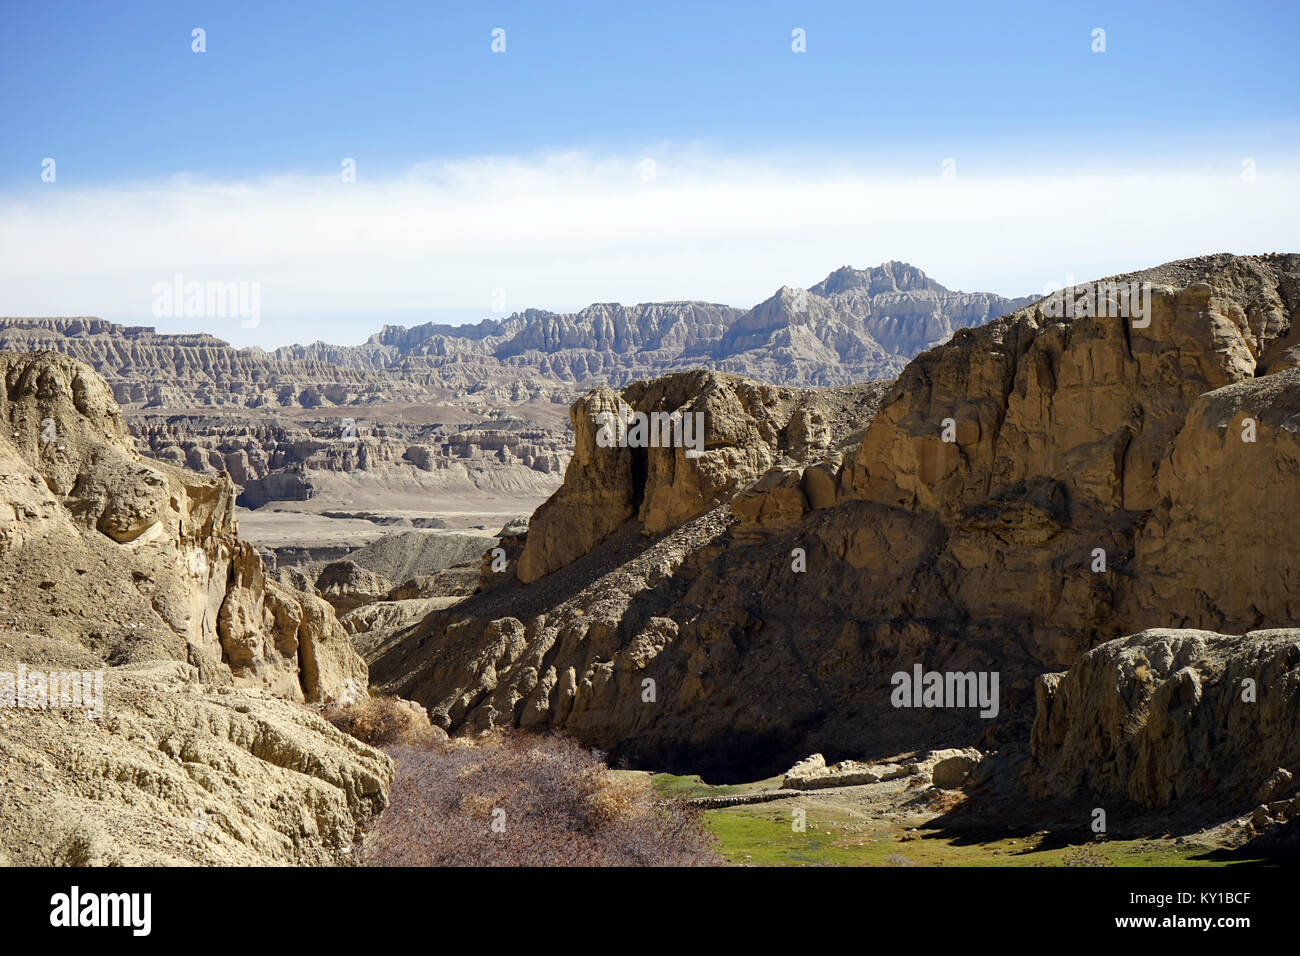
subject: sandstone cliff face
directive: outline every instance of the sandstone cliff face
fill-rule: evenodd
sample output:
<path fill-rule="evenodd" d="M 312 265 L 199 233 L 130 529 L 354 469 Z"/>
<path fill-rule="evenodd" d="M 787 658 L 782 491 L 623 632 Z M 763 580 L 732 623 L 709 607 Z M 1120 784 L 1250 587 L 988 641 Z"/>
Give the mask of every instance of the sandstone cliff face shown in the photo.
<path fill-rule="evenodd" d="M 570 411 L 574 435 L 574 455 L 559 491 L 539 508 L 531 521 L 518 564 L 518 578 L 526 583 L 539 579 L 590 550 L 635 516 L 647 534 L 658 534 L 706 513 L 737 495 L 780 461 L 805 465 L 832 450 L 832 417 L 842 425 L 850 413 L 861 414 L 879 399 L 882 389 L 868 385 L 818 393 L 757 383 L 729 375 L 702 371 L 673 374 L 653 382 L 635 383 L 619 393 L 602 386 L 580 399 Z M 636 413 L 697 416 L 704 432 L 696 450 L 681 443 L 658 447 L 599 447 L 601 415 L 627 422 Z"/>
<path fill-rule="evenodd" d="M 530 582 L 570 562 L 607 537 L 634 514 L 635 487 L 632 455 L 606 455 L 597 445 L 598 415 L 624 416 L 628 410 L 626 403 L 606 387 L 585 396 L 569 411 L 574 433 L 574 453 L 562 488 L 539 508 L 532 521 L 532 527 L 549 529 L 528 535 L 517 567 L 520 580 Z"/>
<path fill-rule="evenodd" d="M 1261 802 L 1290 794 L 1260 788 L 1281 767 L 1284 779 L 1300 767 L 1300 687 L 1294 678 L 1300 665 L 1300 630 L 1265 630 L 1234 637 L 1207 631 L 1156 629 L 1104 644 L 1084 654 L 1068 672 L 1039 677 L 1030 761 L 1023 776 L 1034 796 L 1118 795 L 1148 806 L 1163 806 L 1181 798 L 1210 803 Z"/>
<path fill-rule="evenodd" d="M 1297 624 L 1287 593 L 1300 570 L 1290 543 L 1279 540 L 1298 481 L 1291 431 L 1300 256 L 1213 257 L 1172 264 L 1124 278 L 1153 283 L 1150 325 L 1141 328 L 1120 317 L 1054 318 L 1041 302 L 953 338 L 913 360 L 884 398 L 853 422 L 833 422 L 829 441 L 813 426 L 806 456 L 788 452 L 797 401 L 745 403 L 740 394 L 762 389 L 713 376 L 686 390 L 678 378 L 587 397 L 572 410 L 577 433 L 599 407 L 688 408 L 711 389 L 749 446 L 716 471 L 687 459 L 663 451 L 656 457 L 579 442 L 564 487 L 534 516 L 517 565 L 518 588 L 498 586 L 430 616 L 421 628 L 374 658 L 371 671 L 390 689 L 428 704 L 444 727 L 552 726 L 650 765 L 738 774 L 771 773 L 812 752 L 856 758 L 976 739 L 990 727 L 967 709 L 901 710 L 890 705 L 890 674 L 913 669 L 999 672 L 1002 710 L 1031 706 L 1034 678 L 1102 642 L 1159 625 L 1235 631 Z M 1249 494 L 1228 502 L 1222 483 L 1233 473 Z M 1244 412 L 1257 419 L 1256 442 L 1240 442 Z"/>
<path fill-rule="evenodd" d="M 367 671 L 326 602 L 268 581 L 259 556 L 235 533 L 233 488 L 227 476 L 205 477 L 139 456 L 132 447 L 119 410 L 106 385 L 88 367 L 54 352 L 0 355 L 0 493 L 0 654 L 6 670 L 103 669 L 108 687 L 130 686 L 121 719 L 163 719 L 148 709 L 140 669 L 162 662 L 174 665 L 156 692 L 163 696 L 222 691 L 247 714 L 266 691 L 290 701 L 321 702 L 366 691 Z M 309 776 L 327 778 L 313 769 L 313 760 L 360 773 L 360 760 L 376 780 L 364 804 L 355 800 L 329 824 L 337 836 L 383 804 L 388 771 L 382 754 L 345 752 L 320 721 L 299 720 L 294 728 L 268 726 L 259 742 L 256 720 L 234 719 L 245 727 L 232 742 L 248 751 L 231 762 L 260 760 L 280 746 L 297 748 Z M 112 740 L 111 724 L 76 715 L 18 709 L 7 732 L 57 737 L 57 728 L 69 720 L 85 722 L 69 746 L 91 745 L 119 755 L 137 745 Z M 173 712 L 193 722 L 173 728 L 181 737 L 202 737 L 211 714 L 205 706 L 177 701 Z M 66 797 L 79 806 L 66 789 L 33 794 L 22 812 L 37 815 Z M 243 850 L 281 860 L 298 859 L 297 852 L 257 840 Z M 86 756 L 62 751 L 49 757 L 51 764 L 70 768 Z M 281 824 L 251 811 L 261 829 Z M 115 678 L 117 668 L 129 668 L 134 677 Z M 251 834 L 235 826 L 234 840 Z M 0 838 L 15 835 L 0 824 Z M 170 786 L 160 777 L 148 786 Z"/>
<path fill-rule="evenodd" d="M 170 655 L 211 666 L 224 661 L 239 680 L 270 687 L 283 694 L 316 700 L 338 694 L 343 679 L 363 674 L 363 665 L 345 641 L 336 639 L 325 655 L 339 658 L 340 680 L 326 686 L 304 681 L 299 659 L 329 639 L 329 625 L 315 621 L 303 607 L 313 599 L 267 584 L 259 556 L 236 536 L 233 489 L 227 475 L 204 477 L 140 457 L 130 445 L 120 412 L 103 382 L 83 365 L 54 353 L 0 354 L 0 366 L 7 392 L 0 400 L 0 419 L 9 424 L 0 444 L 13 450 L 9 463 L 36 478 L 56 504 L 45 509 L 69 522 L 60 537 L 76 532 L 71 552 L 52 547 L 49 538 L 7 551 L 3 558 L 16 582 L 39 572 L 51 580 L 87 574 L 72 567 L 89 547 L 117 580 L 129 582 L 119 600 L 148 607 L 130 611 L 139 627 L 162 626 L 185 643 Z M 92 601 L 52 600 L 47 612 L 58 635 L 77 640 L 76 627 L 58 622 L 59 617 L 95 618 L 109 610 Z M 29 532 L 15 526 L 10 535 L 27 537 Z M 94 586 L 104 587 L 103 576 L 96 573 Z"/>
<path fill-rule="evenodd" d="M 1274 598 L 1263 616 L 1247 613 L 1246 606 L 1276 592 L 1295 566 L 1289 543 L 1273 547 L 1280 514 L 1256 498 L 1254 486 L 1294 482 L 1293 445 L 1278 429 L 1296 395 L 1284 361 L 1260 362 L 1293 321 L 1295 257 L 1259 260 L 1214 257 L 1196 271 L 1181 264 L 1133 276 L 1154 285 L 1150 326 L 1139 329 L 1120 317 L 1050 320 L 1040 305 L 956 337 L 951 346 L 921 355 L 905 372 L 840 477 L 841 499 L 869 501 L 949 528 L 948 542 L 937 558 L 951 570 L 959 604 L 972 618 L 1010 618 L 1042 644 L 1041 660 L 1064 667 L 1082 647 L 1122 633 L 1160 625 L 1200 626 L 1240 630 L 1293 620 L 1285 603 Z M 1251 413 L 1265 418 L 1258 441 L 1248 443 L 1223 409 L 1250 395 Z M 1248 490 L 1234 503 L 1209 489 L 1249 460 Z M 1210 605 L 1227 609 L 1236 568 L 1258 575 L 1230 615 L 1207 615 Z M 1207 590 L 1197 596 L 1173 593 L 1195 567 Z M 1223 533 L 1246 549 L 1224 561 L 1211 546 Z M 1106 571 L 1091 571 L 1096 548 L 1105 550 Z M 943 441 L 945 420 L 953 426 L 956 441 Z M 1163 543 L 1170 533 L 1179 539 L 1175 548 Z M 1226 562 L 1234 570 L 1214 582 Z"/>
<path fill-rule="evenodd" d="M 1209 392 L 1195 402 L 1156 479 L 1161 502 L 1136 537 L 1134 560 L 1136 573 L 1130 601 L 1135 621 L 1238 631 L 1300 620 L 1300 600 L 1295 569 L 1300 568 L 1300 546 L 1287 503 L 1294 500 L 1300 467 L 1300 370 L 1291 366 Z M 1152 621 L 1142 613 L 1149 606 L 1174 609 L 1161 621 Z"/>
<path fill-rule="evenodd" d="M 246 542 L 238 542 L 231 558 L 227 593 L 216 618 L 223 660 L 235 675 L 237 683 L 263 686 L 280 697 L 317 702 L 363 693 L 368 685 L 366 667 L 354 650 L 331 605 L 318 596 L 298 591 L 270 580 L 256 550 Z"/>

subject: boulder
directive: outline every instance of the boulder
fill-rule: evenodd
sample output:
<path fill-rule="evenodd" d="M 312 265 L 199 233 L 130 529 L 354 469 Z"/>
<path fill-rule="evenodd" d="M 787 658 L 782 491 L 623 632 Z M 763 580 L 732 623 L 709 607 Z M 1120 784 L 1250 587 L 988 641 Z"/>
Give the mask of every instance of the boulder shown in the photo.
<path fill-rule="evenodd" d="M 966 783 L 971 774 L 983 759 L 983 755 L 977 749 L 972 748 L 955 752 L 948 751 L 932 754 L 933 762 L 930 769 L 931 779 L 934 786 L 943 789 L 958 789 Z"/>

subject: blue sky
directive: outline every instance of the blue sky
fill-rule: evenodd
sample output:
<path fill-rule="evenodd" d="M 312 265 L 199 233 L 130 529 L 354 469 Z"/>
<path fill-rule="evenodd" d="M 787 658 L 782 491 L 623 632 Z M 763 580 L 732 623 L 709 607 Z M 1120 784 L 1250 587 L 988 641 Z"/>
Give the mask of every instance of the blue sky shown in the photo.
<path fill-rule="evenodd" d="M 509 307 L 574 308 L 594 299 L 721 298 L 748 306 L 782 284 L 809 285 L 836 266 L 907 257 L 949 285 L 1023 294 L 1065 273 L 1124 270 L 1223 247 L 1231 239 L 1297 246 L 1284 221 L 1296 221 L 1300 6 L 1293 3 L 1048 3 L 1044 4 L 688 3 L 84 3 L 7 1 L 0 10 L 0 252 L 24 251 L 0 276 L 0 312 L 85 312 L 152 323 L 141 283 L 175 273 L 260 281 L 275 324 L 210 330 L 232 340 L 278 345 L 326 327 L 337 339 L 361 339 L 394 313 L 486 318 L 508 289 Z M 1035 196 L 1042 220 L 1020 219 L 1029 233 L 1052 226 L 1043 201 L 1060 196 L 1062 223 L 1089 204 L 1097 221 L 1113 203 L 1160 194 L 1160 181 L 1195 189 L 1196 176 L 1235 189 L 1247 159 L 1258 172 L 1250 201 L 1211 195 L 1203 236 L 1171 220 L 1168 237 L 1103 246 L 1104 235 L 1164 227 L 1159 210 L 1122 216 L 1069 244 L 1011 241 L 975 238 L 993 210 Z M 866 211 L 917 182 L 939 190 L 940 163 L 951 157 L 967 196 L 912 225 L 902 208 L 854 231 L 789 186 L 861 188 Z M 663 207 L 683 210 L 679 229 L 653 227 L 639 191 L 646 157 L 656 162 L 653 186 L 681 191 Z M 523 186 L 557 196 L 522 225 L 491 197 L 529 194 Z M 403 210 L 440 217 L 442 232 L 394 245 Z M 361 238 L 342 266 L 308 234 L 321 229 Z M 740 216 L 734 243 L 716 220 L 772 201 L 762 237 Z M 111 263 L 65 261 L 87 237 L 124 248 Z M 356 160 L 358 190 L 330 192 L 344 157 Z M 261 246 L 274 211 L 289 222 L 275 247 Z M 577 218 L 556 248 L 543 223 Z M 462 264 L 451 236 L 481 234 Z M 57 182 L 41 182 L 43 158 L 57 160 Z M 192 28 L 206 30 L 206 53 L 191 52 Z M 491 30 L 506 30 L 506 53 L 493 54 Z M 481 221 L 498 214 L 498 252 Z M 792 29 L 806 31 L 806 53 L 791 51 Z M 1093 52 L 1093 29 L 1105 29 L 1105 53 Z M 735 191 L 734 205 L 701 201 Z M 330 288 L 354 264 L 355 282 Z M 942 236 L 966 236 L 970 252 Z"/>

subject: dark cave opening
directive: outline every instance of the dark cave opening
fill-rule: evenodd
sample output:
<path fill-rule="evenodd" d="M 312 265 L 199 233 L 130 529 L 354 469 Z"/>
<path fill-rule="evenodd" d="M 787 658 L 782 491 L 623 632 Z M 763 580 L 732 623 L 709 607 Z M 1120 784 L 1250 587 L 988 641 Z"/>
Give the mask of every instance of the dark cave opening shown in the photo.
<path fill-rule="evenodd" d="M 648 448 L 633 447 L 629 449 L 631 453 L 631 473 L 633 485 L 632 505 L 635 512 L 639 510 L 644 500 L 648 478 L 649 462 Z"/>

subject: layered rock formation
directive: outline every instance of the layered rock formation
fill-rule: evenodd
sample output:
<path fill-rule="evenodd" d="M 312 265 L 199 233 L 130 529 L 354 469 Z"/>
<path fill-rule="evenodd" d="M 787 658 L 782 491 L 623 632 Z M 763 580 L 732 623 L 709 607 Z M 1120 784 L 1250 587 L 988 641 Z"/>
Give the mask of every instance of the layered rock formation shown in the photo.
<path fill-rule="evenodd" d="M 531 521 L 518 566 L 518 578 L 527 584 L 581 557 L 633 517 L 651 534 L 669 530 L 733 498 L 780 462 L 793 467 L 818 461 L 831 451 L 835 434 L 848 435 L 854 425 L 868 418 L 884 393 L 883 386 L 868 384 L 818 392 L 766 385 L 719 373 L 690 371 L 627 387 L 620 396 L 606 386 L 589 393 L 573 406 L 574 456 L 561 489 L 536 512 Z M 627 420 L 639 412 L 703 417 L 703 449 L 697 454 L 686 446 L 612 449 L 599 446 L 601 415 L 615 415 Z"/>
<path fill-rule="evenodd" d="M 76 357 L 103 375 L 123 405 L 177 408 L 240 406 L 251 408 L 312 408 L 420 400 L 478 409 L 571 399 L 574 385 L 602 381 L 617 386 L 677 369 L 711 367 L 786 385 L 841 384 L 893 375 L 918 351 L 945 340 L 957 328 L 977 325 L 1019 307 L 1029 300 L 950 291 L 908 264 L 891 262 L 864 271 L 843 267 L 806 291 L 783 287 L 770 299 L 748 310 L 703 302 L 666 302 L 626 306 L 603 302 L 569 315 L 529 309 L 506 318 L 462 326 L 428 324 L 412 328 L 388 326 L 360 346 L 296 345 L 275 350 L 235 349 L 208 334 L 162 335 L 149 328 L 120 326 L 95 318 L 0 318 L 0 349 L 56 349 Z"/>
<path fill-rule="evenodd" d="M 1153 627 L 1197 627 L 1232 633 L 1299 623 L 1288 593 L 1300 567 L 1285 529 L 1298 480 L 1292 406 L 1300 389 L 1293 335 L 1300 296 L 1300 256 L 1217 256 L 1175 263 L 1123 278 L 1152 284 L 1149 325 L 1116 315 L 1057 317 L 1048 303 L 1035 303 L 921 354 L 878 403 L 865 403 L 853 422 L 794 419 L 818 400 L 716 375 L 681 377 L 586 396 L 574 407 L 575 455 L 560 491 L 538 511 L 502 582 L 428 618 L 414 633 L 377 653 L 371 671 L 391 689 L 423 701 L 444 727 L 559 727 L 618 754 L 659 767 L 739 775 L 771 774 L 806 753 L 862 758 L 998 736 L 972 707 L 898 708 L 891 703 L 891 674 L 912 671 L 999 673 L 1002 712 L 1032 709 L 1034 680 L 1099 643 Z M 707 409 L 708 450 L 697 460 L 676 449 L 603 448 L 594 442 L 596 412 Z M 874 280 L 843 275 L 822 288 L 832 296 L 872 290 Z"/>
<path fill-rule="evenodd" d="M 783 289 L 750 310 L 699 302 L 596 304 L 571 315 L 532 310 L 467 326 L 386 327 L 360 346 L 297 345 L 274 350 L 236 349 L 208 334 L 160 334 L 148 327 L 124 327 L 96 318 L 0 318 L 0 349 L 61 351 L 91 366 L 108 382 L 143 450 L 157 458 L 204 473 L 228 472 L 240 490 L 240 505 L 256 508 L 273 501 L 308 501 L 319 491 L 314 473 L 372 474 L 422 493 L 542 496 L 554 492 L 568 459 L 570 437 L 558 414 L 586 385 L 602 382 L 617 386 L 678 370 L 708 367 L 788 386 L 845 384 L 896 375 L 910 357 L 966 326 L 977 325 L 1026 302 L 990 294 L 951 292 L 909 265 L 891 262 L 870 270 L 842 268 L 808 290 Z"/>
<path fill-rule="evenodd" d="M 873 269 L 856 270 L 845 265 L 808 290 L 784 288 L 731 324 L 721 340 L 707 350 L 709 367 L 783 384 L 832 385 L 895 376 L 911 357 L 949 339 L 957 329 L 978 326 L 1030 303 L 1031 297 L 1011 299 L 988 293 L 965 293 L 948 290 L 914 267 L 902 262 L 889 262 Z"/>
<path fill-rule="evenodd" d="M 379 422 L 338 417 L 333 418 L 285 420 L 271 416 L 188 414 L 158 415 L 140 411 L 128 421 L 133 435 L 150 456 L 209 476 L 227 472 L 239 490 L 238 504 L 254 509 L 273 501 L 306 501 L 315 496 L 320 475 L 352 476 L 443 491 L 469 490 L 498 494 L 535 495 L 548 493 L 556 487 L 569 457 L 568 440 L 562 432 L 516 420 L 489 427 L 466 425 L 418 425 L 397 421 Z"/>
<path fill-rule="evenodd" d="M 55 350 L 71 356 L 94 369 L 108 384 L 121 405 L 188 408 L 212 406 L 275 407 L 311 407 L 390 399 L 395 384 L 369 372 L 317 361 L 288 362 L 271 357 L 259 349 L 233 349 L 226 342 L 207 334 L 157 334 L 153 328 L 125 326 L 92 317 L 66 318 L 0 318 L 0 349 L 19 351 Z M 413 385 L 406 392 L 416 394 Z"/>
<path fill-rule="evenodd" d="M 88 817 L 105 825 L 104 859 L 130 852 L 115 842 L 152 813 L 190 814 L 206 790 L 210 809 L 221 808 L 225 837 L 209 846 L 171 847 L 168 841 L 188 820 L 139 843 L 142 859 L 244 860 L 323 860 L 351 839 L 358 824 L 382 806 L 390 770 L 382 754 L 354 746 L 296 704 L 262 710 L 269 694 L 290 702 L 321 702 L 365 692 L 368 672 L 326 602 L 269 580 L 255 549 L 239 539 L 233 515 L 234 489 L 227 476 L 205 477 L 138 455 L 107 385 L 86 366 L 54 352 L 0 355 L 0 555 L 0 671 L 105 670 L 106 718 L 19 707 L 6 713 L 6 753 L 45 785 L 3 790 L 6 822 L 15 814 L 73 822 Z M 291 781 L 280 796 L 246 793 L 231 775 Z M 289 794 L 320 810 L 307 826 L 293 823 L 278 803 Z M 0 831 L 9 858 L 37 862 L 8 823 Z M 176 771 L 158 761 L 158 747 L 180 761 Z M 57 751 L 35 749 L 40 740 L 67 740 Z M 199 742 L 214 733 L 228 744 Z"/>

